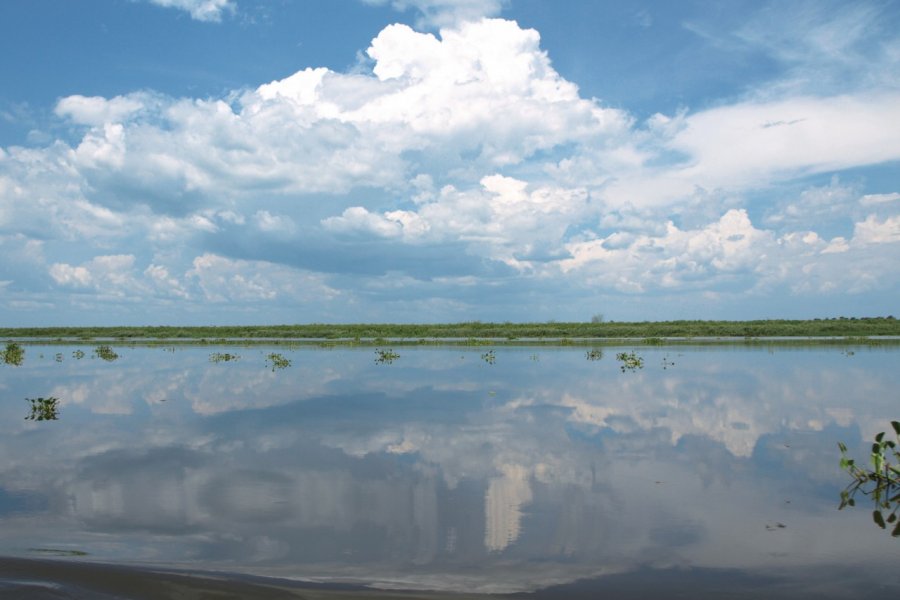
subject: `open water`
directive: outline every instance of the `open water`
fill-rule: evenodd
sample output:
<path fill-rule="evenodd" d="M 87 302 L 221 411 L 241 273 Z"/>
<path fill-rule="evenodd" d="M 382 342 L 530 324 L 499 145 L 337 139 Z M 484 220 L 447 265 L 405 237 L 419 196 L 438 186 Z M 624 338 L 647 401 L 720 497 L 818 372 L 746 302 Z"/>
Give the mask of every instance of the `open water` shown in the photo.
<path fill-rule="evenodd" d="M 900 539 L 873 521 L 874 500 L 859 492 L 854 506 L 838 510 L 841 492 L 852 480 L 839 466 L 839 441 L 864 465 L 873 436 L 900 418 L 900 348 L 688 346 L 602 348 L 602 357 L 588 358 L 587 348 L 509 347 L 396 347 L 399 359 L 379 363 L 373 348 L 183 347 L 114 347 L 119 357 L 109 362 L 93 355 L 91 346 L 28 346 L 22 366 L 0 365 L 0 557 L 0 596 L 31 598 L 147 598 L 218 586 L 237 597 L 391 597 L 393 590 L 418 590 L 414 598 L 438 597 L 447 592 L 529 598 L 749 597 L 838 598 L 890 597 L 900 595 Z M 615 354 L 634 351 L 644 366 L 629 371 Z M 37 398 L 56 399 L 49 413 L 34 412 Z M 271 352 L 283 354 L 291 366 L 273 369 Z M 239 360 L 212 362 L 213 353 L 235 353 Z"/>

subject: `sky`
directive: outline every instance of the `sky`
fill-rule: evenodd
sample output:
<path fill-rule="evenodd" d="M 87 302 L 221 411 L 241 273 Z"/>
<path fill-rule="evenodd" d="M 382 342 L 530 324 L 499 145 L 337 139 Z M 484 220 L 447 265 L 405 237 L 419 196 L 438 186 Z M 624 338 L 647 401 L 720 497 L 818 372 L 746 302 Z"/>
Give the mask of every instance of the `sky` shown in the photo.
<path fill-rule="evenodd" d="M 900 316 L 900 1 L 838 2 L 527 0 L 18 0 L 0 3 L 0 320 L 5 326 L 255 324 L 333 322 L 586 321 L 596 316 L 615 321 Z"/>

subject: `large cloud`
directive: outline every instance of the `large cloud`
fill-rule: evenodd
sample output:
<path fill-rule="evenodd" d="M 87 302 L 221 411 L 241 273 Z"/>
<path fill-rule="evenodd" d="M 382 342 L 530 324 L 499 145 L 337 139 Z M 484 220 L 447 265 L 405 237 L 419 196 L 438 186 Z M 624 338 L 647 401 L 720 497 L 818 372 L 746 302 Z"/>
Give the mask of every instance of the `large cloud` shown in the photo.
<path fill-rule="evenodd" d="M 400 188 L 414 169 L 461 173 L 519 163 L 535 153 L 564 144 L 624 133 L 629 123 L 625 114 L 579 97 L 577 87 L 558 76 L 540 47 L 538 34 L 504 20 L 484 20 L 443 31 L 441 39 L 400 25 L 387 26 L 372 42 L 367 54 L 374 60 L 373 76 L 336 73 L 323 68 L 305 70 L 224 100 L 179 100 L 138 93 L 109 99 L 72 96 L 59 101 L 56 114 L 89 129 L 68 159 L 87 184 L 82 190 L 93 202 L 119 204 L 121 195 L 129 193 L 128 203 L 144 202 L 161 212 L 180 212 L 208 201 L 204 195 L 268 191 L 293 194 L 344 193 L 358 186 Z"/>

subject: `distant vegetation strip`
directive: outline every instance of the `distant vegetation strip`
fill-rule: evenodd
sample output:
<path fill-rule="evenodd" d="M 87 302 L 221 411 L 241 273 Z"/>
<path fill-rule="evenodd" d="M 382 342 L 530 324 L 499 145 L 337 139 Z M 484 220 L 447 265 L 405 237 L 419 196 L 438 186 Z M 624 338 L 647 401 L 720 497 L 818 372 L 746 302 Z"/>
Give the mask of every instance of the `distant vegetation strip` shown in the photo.
<path fill-rule="evenodd" d="M 43 340 L 66 339 L 82 340 L 105 339 L 128 341 L 153 340 L 215 340 L 232 339 L 249 340 L 260 339 L 283 340 L 339 340 L 358 341 L 392 339 L 424 340 L 535 339 L 571 339 L 575 338 L 608 339 L 626 338 L 807 337 L 841 337 L 900 336 L 900 320 L 890 317 L 794 320 L 719 321 L 601 322 L 490 323 L 477 321 L 445 324 L 311 324 L 252 326 L 201 326 L 189 327 L 167 326 L 77 327 L 0 328 L 0 338 L 11 339 L 38 338 Z"/>

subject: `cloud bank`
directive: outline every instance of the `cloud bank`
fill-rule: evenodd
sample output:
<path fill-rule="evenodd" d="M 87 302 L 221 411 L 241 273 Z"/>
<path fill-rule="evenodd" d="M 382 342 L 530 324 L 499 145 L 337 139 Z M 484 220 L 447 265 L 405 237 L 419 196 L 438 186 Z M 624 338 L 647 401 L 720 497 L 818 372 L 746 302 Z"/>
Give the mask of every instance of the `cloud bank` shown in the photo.
<path fill-rule="evenodd" d="M 844 90 L 839 94 L 749 94 L 730 103 L 643 119 L 587 96 L 555 70 L 537 32 L 506 19 L 468 17 L 501 10 L 498 2 L 453 3 L 451 20 L 446 2 L 393 2 L 398 9 L 417 8 L 441 31 L 427 34 L 400 23 L 386 26 L 365 51 L 370 68 L 345 73 L 310 66 L 286 77 L 216 98 L 176 98 L 146 90 L 108 98 L 73 95 L 60 99 L 54 110 L 69 136 L 42 147 L 0 148 L 0 237 L 9 265 L 1 295 L 7 310 L 36 310 L 57 293 L 86 309 L 115 301 L 121 320 L 138 318 L 128 307 L 148 303 L 161 319 L 178 306 L 193 320 L 205 305 L 228 306 L 221 319 L 293 315 L 293 320 L 448 320 L 467 318 L 587 318 L 600 298 L 624 318 L 642 318 L 639 297 L 692 305 L 716 302 L 733 316 L 777 316 L 752 309 L 777 296 L 783 308 L 809 295 L 835 299 L 833 307 L 854 296 L 877 313 L 900 286 L 900 189 L 868 194 L 849 171 L 900 161 L 900 90 L 891 85 Z M 194 19 L 216 20 L 234 5 L 227 2 L 165 2 L 190 11 Z"/>

